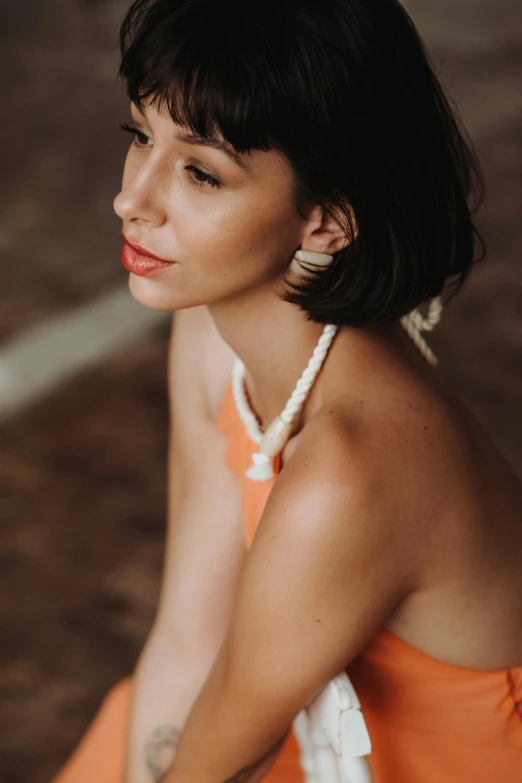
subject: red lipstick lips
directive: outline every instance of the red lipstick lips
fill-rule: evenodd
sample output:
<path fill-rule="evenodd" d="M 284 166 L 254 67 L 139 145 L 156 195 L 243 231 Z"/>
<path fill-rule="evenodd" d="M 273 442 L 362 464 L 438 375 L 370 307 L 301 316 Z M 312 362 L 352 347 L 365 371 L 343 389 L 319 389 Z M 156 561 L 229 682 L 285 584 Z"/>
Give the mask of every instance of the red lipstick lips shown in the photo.
<path fill-rule="evenodd" d="M 121 260 L 124 267 L 132 273 L 141 276 L 145 276 L 157 271 L 165 269 L 178 263 L 174 261 L 167 261 L 153 254 L 145 248 L 127 239 L 123 233 L 125 242 L 121 254 Z"/>

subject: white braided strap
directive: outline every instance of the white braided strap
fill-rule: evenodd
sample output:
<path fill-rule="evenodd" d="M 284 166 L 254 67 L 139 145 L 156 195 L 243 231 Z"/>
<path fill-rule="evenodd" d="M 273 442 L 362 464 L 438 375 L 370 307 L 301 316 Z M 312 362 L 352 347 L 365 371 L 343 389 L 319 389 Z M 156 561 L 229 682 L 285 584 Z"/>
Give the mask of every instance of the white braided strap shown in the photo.
<path fill-rule="evenodd" d="M 252 463 L 245 475 L 255 481 L 267 481 L 274 477 L 274 459 L 281 452 L 289 438 L 292 428 L 292 423 L 302 407 L 315 380 L 340 325 L 327 324 L 324 328 L 310 360 L 284 409 L 271 423 L 265 432 L 261 430 L 256 417 L 247 400 L 244 385 L 245 365 L 237 356 L 232 373 L 232 383 L 236 406 L 251 439 L 260 446 L 259 452 L 252 454 Z M 442 305 L 440 297 L 435 297 L 430 302 L 428 314 L 425 318 L 415 309 L 400 319 L 400 323 L 414 343 L 421 354 L 430 364 L 436 366 L 439 361 L 421 335 L 421 331 L 433 329 L 440 319 Z"/>
<path fill-rule="evenodd" d="M 421 334 L 421 331 L 431 331 L 440 320 L 442 309 L 441 297 L 434 297 L 430 302 L 428 314 L 424 319 L 416 308 L 401 319 L 400 323 L 412 340 L 417 348 L 428 363 L 434 366 L 438 366 L 438 359 L 427 344 Z"/>
<path fill-rule="evenodd" d="M 283 449 L 289 438 L 295 416 L 299 413 L 321 367 L 335 335 L 339 329 L 338 325 L 326 324 L 311 357 L 282 413 L 275 418 L 263 433 L 260 428 L 256 417 L 247 401 L 244 385 L 245 365 L 237 356 L 232 373 L 232 383 L 236 406 L 252 440 L 260 445 L 259 451 L 252 454 L 252 463 L 245 475 L 254 481 L 267 481 L 274 477 L 274 459 Z"/>
<path fill-rule="evenodd" d="M 282 421 L 289 423 L 293 421 L 296 415 L 301 409 L 311 387 L 322 365 L 335 335 L 339 329 L 339 325 L 327 324 L 324 329 L 322 334 L 305 369 L 283 411 L 280 415 Z"/>

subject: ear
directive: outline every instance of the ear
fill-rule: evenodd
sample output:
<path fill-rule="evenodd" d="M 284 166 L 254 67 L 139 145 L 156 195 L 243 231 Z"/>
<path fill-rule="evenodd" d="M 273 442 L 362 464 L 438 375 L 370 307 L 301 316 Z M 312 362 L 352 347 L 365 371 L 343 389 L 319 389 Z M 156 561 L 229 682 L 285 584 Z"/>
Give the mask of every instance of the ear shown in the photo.
<path fill-rule="evenodd" d="M 347 213 L 336 210 L 337 220 L 320 205 L 316 205 L 312 210 L 308 219 L 302 235 L 301 249 L 305 250 L 333 255 L 349 245 L 358 235 L 358 229 L 353 211 L 349 205 L 344 206 Z"/>

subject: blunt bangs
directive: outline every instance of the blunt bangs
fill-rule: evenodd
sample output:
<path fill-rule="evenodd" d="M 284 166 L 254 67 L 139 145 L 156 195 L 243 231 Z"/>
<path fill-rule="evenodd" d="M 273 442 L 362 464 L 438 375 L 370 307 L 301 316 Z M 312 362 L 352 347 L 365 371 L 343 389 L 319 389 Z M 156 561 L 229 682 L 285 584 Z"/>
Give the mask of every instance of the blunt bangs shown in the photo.
<path fill-rule="evenodd" d="M 448 287 L 448 301 L 459 292 L 475 263 L 484 259 L 486 249 L 472 218 L 483 201 L 484 184 L 472 144 L 429 63 L 425 49 L 407 12 L 394 0 L 158 0 L 134 0 L 120 29 L 121 63 L 119 73 L 129 97 L 141 110 L 149 99 L 157 109 L 166 108 L 172 120 L 204 138 L 220 135 L 238 154 L 276 150 L 287 159 L 293 173 L 296 211 L 305 219 L 313 206 L 321 205 L 340 225 L 348 243 L 327 269 L 317 269 L 312 277 L 296 284 L 287 280 L 283 300 L 296 305 L 313 321 L 362 327 L 382 321 L 395 321 Z"/>
<path fill-rule="evenodd" d="M 277 126 L 278 85 L 270 79 L 274 69 L 271 52 L 263 43 L 264 30 L 248 17 L 248 11 L 241 12 L 242 5 L 238 3 L 237 14 L 227 14 L 234 4 L 230 3 L 159 0 L 135 0 L 120 28 L 121 63 L 118 76 L 126 83 L 128 96 L 141 110 L 149 99 L 157 109 L 166 108 L 174 122 L 187 127 L 203 138 L 215 135 L 217 130 L 237 153 L 247 153 L 253 149 L 268 151 L 274 149 L 275 142 L 270 129 Z M 265 73 L 265 78 L 259 80 L 259 73 Z"/>

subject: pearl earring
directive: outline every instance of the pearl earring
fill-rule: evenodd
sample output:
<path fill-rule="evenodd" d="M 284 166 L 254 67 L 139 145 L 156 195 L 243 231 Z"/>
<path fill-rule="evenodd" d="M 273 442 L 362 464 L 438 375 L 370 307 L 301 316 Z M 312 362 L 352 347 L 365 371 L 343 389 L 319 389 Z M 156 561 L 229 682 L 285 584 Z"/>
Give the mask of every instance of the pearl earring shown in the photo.
<path fill-rule="evenodd" d="M 297 250 L 290 265 L 290 269 L 296 274 L 302 277 L 311 277 L 309 270 L 300 263 L 303 261 L 319 267 L 325 267 L 329 266 L 333 259 L 333 255 L 309 251 Z"/>

